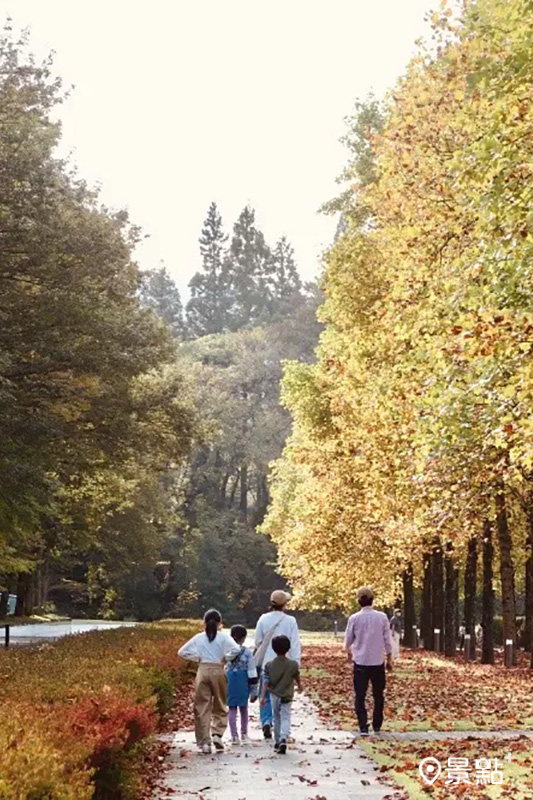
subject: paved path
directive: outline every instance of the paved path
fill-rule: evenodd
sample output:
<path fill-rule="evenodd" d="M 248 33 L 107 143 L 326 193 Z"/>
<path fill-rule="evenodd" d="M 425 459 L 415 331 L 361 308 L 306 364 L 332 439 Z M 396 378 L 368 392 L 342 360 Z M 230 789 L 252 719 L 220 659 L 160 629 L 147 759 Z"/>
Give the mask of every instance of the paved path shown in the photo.
<path fill-rule="evenodd" d="M 487 739 L 517 739 L 523 736 L 533 739 L 533 730 L 526 729 L 522 730 L 513 729 L 496 731 L 484 730 L 480 730 L 470 731 L 466 730 L 444 731 L 437 730 L 421 731 L 400 732 L 384 731 L 380 733 L 379 738 L 385 740 L 416 741 L 432 741 L 452 739 L 468 739 L 472 738 Z"/>
<path fill-rule="evenodd" d="M 376 776 L 377 768 L 366 756 L 348 732 L 331 731 L 322 726 L 311 703 L 303 696 L 296 696 L 293 712 L 293 735 L 295 742 L 284 756 L 275 755 L 271 743 L 263 741 L 257 717 L 258 706 L 251 706 L 250 744 L 234 747 L 228 744 L 224 752 L 210 756 L 201 755 L 195 748 L 193 732 L 181 732 L 169 735 L 172 745 L 168 761 L 168 769 L 161 787 L 152 797 L 158 800 L 177 794 L 186 800 L 295 800 L 383 800 L 400 796 L 394 790 L 379 783 Z"/>

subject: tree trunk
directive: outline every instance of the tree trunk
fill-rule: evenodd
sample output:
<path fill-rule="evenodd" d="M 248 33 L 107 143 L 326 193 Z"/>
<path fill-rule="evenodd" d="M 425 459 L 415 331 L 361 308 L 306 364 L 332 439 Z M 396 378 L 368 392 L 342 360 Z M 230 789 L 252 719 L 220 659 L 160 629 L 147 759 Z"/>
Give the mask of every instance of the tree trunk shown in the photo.
<path fill-rule="evenodd" d="M 432 636 L 435 630 L 440 630 L 440 651 L 443 651 L 444 635 L 444 584 L 443 561 L 443 555 L 442 546 L 439 539 L 435 538 L 433 546 L 432 559 Z"/>
<path fill-rule="evenodd" d="M 507 640 L 511 640 L 513 644 L 513 664 L 516 663 L 516 649 L 517 645 L 516 626 L 515 589 L 514 576 L 514 566 L 512 556 L 512 543 L 508 520 L 503 481 L 499 487 L 495 497 L 497 515 L 496 519 L 498 534 L 500 557 L 500 577 L 501 583 L 504 649 Z"/>
<path fill-rule="evenodd" d="M 492 524 L 487 519 L 484 524 L 482 553 L 483 555 L 483 583 L 482 606 L 482 652 L 481 661 L 485 664 L 494 664 L 494 599 L 493 576 L 493 565 L 494 549 L 492 539 Z"/>
<path fill-rule="evenodd" d="M 446 598 L 445 607 L 444 649 L 445 655 L 453 658 L 456 654 L 457 626 L 457 587 L 458 575 L 457 568 L 453 559 L 453 545 L 449 541 L 446 546 L 445 569 L 446 580 L 445 589 Z"/>
<path fill-rule="evenodd" d="M 33 578 L 32 573 L 21 573 L 18 575 L 17 586 L 17 598 L 15 612 L 16 617 L 30 616 L 33 610 Z"/>
<path fill-rule="evenodd" d="M 472 644 L 475 643 L 476 611 L 475 607 L 477 590 L 477 537 L 469 538 L 464 580 L 464 625 L 466 634 L 470 635 Z M 471 657 L 475 657 L 475 647 L 471 648 Z"/>
<path fill-rule="evenodd" d="M 7 615 L 8 608 L 9 592 L 7 591 L 2 591 L 0 594 L 0 619 L 4 619 Z"/>
<path fill-rule="evenodd" d="M 404 636 L 403 645 L 409 647 L 416 647 L 416 634 L 414 628 L 416 624 L 415 611 L 415 603 L 413 581 L 413 573 L 412 564 L 409 564 L 406 570 L 402 573 L 403 593 L 404 629 Z"/>
<path fill-rule="evenodd" d="M 433 649 L 433 637 L 431 625 L 432 619 L 432 592 L 431 569 L 431 555 L 428 553 L 423 553 L 423 587 L 420 611 L 420 624 L 421 636 L 423 643 L 424 649 Z"/>
<path fill-rule="evenodd" d="M 524 642 L 525 649 L 531 652 L 532 656 L 532 667 L 533 665 L 533 497 L 531 493 L 528 499 L 526 540 L 525 545 L 526 549 L 525 570 L 525 619 Z"/>
<path fill-rule="evenodd" d="M 248 501 L 248 469 L 246 464 L 242 464 L 240 472 L 240 501 L 239 505 L 240 511 L 244 519 L 248 518 L 247 517 Z"/>

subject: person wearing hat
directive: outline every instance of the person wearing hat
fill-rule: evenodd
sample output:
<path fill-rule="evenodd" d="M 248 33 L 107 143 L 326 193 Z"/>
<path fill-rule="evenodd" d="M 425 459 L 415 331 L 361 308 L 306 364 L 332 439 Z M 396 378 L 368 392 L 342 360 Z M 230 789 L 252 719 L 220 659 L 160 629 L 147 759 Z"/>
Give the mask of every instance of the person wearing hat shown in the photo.
<path fill-rule="evenodd" d="M 392 636 L 387 615 L 372 608 L 374 593 L 370 587 L 364 586 L 357 591 L 357 599 L 361 607 L 360 611 L 350 616 L 347 624 L 345 636 L 345 646 L 349 661 L 353 663 L 353 673 L 355 700 L 355 709 L 361 734 L 368 735 L 368 724 L 365 700 L 369 682 L 371 683 L 374 702 L 373 727 L 375 733 L 379 733 L 383 721 L 385 678 L 385 659 L 388 670 L 392 669 Z"/>
<path fill-rule="evenodd" d="M 259 692 L 261 697 L 264 680 L 264 665 L 273 660 L 276 656 L 272 646 L 273 636 L 286 636 L 290 642 L 290 648 L 286 655 L 288 659 L 300 663 L 301 657 L 301 647 L 298 626 L 295 618 L 285 613 L 286 607 L 291 598 L 289 594 L 282 590 L 276 590 L 271 593 L 270 602 L 271 608 L 269 612 L 263 614 L 258 620 L 255 633 L 255 648 L 254 655 L 257 668 L 260 672 L 260 681 Z M 272 739 L 272 708 L 270 694 L 267 690 L 260 711 L 260 719 L 264 737 L 268 739 Z"/>

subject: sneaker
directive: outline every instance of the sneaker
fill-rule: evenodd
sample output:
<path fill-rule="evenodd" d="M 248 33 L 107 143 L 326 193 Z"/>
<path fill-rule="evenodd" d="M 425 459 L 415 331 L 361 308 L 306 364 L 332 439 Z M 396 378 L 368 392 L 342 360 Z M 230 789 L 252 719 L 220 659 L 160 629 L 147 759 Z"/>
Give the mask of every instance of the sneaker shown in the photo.
<path fill-rule="evenodd" d="M 279 743 L 276 742 L 274 745 L 274 751 L 277 752 L 278 752 L 279 748 Z"/>
<path fill-rule="evenodd" d="M 364 729 L 360 731 L 360 735 L 363 736 L 369 736 L 369 732 L 368 729 Z"/>
<path fill-rule="evenodd" d="M 287 750 L 287 744 L 285 739 L 282 739 L 279 744 L 277 750 L 277 751 L 280 755 L 285 754 L 286 754 Z"/>
<path fill-rule="evenodd" d="M 264 738 L 267 739 L 271 739 L 272 737 L 271 726 L 270 724 L 266 724 L 262 727 Z"/>
<path fill-rule="evenodd" d="M 232 737 L 231 739 L 231 743 L 233 746 L 237 746 L 240 745 L 240 741 L 238 737 L 238 736 L 236 737 Z"/>
<path fill-rule="evenodd" d="M 202 753 L 207 755 L 212 753 L 212 749 L 210 744 L 206 743 L 202 745 L 201 749 Z"/>
<path fill-rule="evenodd" d="M 225 748 L 223 744 L 221 735 L 214 734 L 212 737 L 213 744 L 216 750 L 221 751 Z"/>
<path fill-rule="evenodd" d="M 242 734 L 241 736 L 241 740 L 242 744 L 246 744 L 250 742 L 250 739 L 248 735 L 246 734 Z"/>

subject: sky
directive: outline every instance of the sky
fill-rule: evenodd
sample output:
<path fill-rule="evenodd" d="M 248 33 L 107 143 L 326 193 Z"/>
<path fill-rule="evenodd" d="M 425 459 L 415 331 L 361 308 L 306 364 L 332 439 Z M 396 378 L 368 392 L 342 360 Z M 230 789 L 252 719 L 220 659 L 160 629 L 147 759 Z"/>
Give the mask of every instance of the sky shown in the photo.
<path fill-rule="evenodd" d="M 102 202 L 113 208 L 125 208 L 147 236 L 135 255 L 144 269 L 165 263 L 186 299 L 189 279 L 201 266 L 197 240 L 211 200 L 217 202 L 228 233 L 246 203 L 256 208 L 256 220 L 271 245 L 283 234 L 291 241 L 302 277 L 312 279 L 320 270 L 320 255 L 333 238 L 337 221 L 318 213 L 319 206 L 339 191 L 335 181 L 348 157 L 339 141 L 355 100 L 373 90 L 378 97 L 392 87 L 415 51 L 415 39 L 427 32 L 426 13 L 438 5 L 436 0 L 151 0 L 0 0 L 0 10 L 11 17 L 16 28 L 30 27 L 32 48 L 39 57 L 55 50 L 55 71 L 73 91 L 58 112 L 63 124 L 63 150 L 70 153 L 82 176 L 100 187 Z"/>

